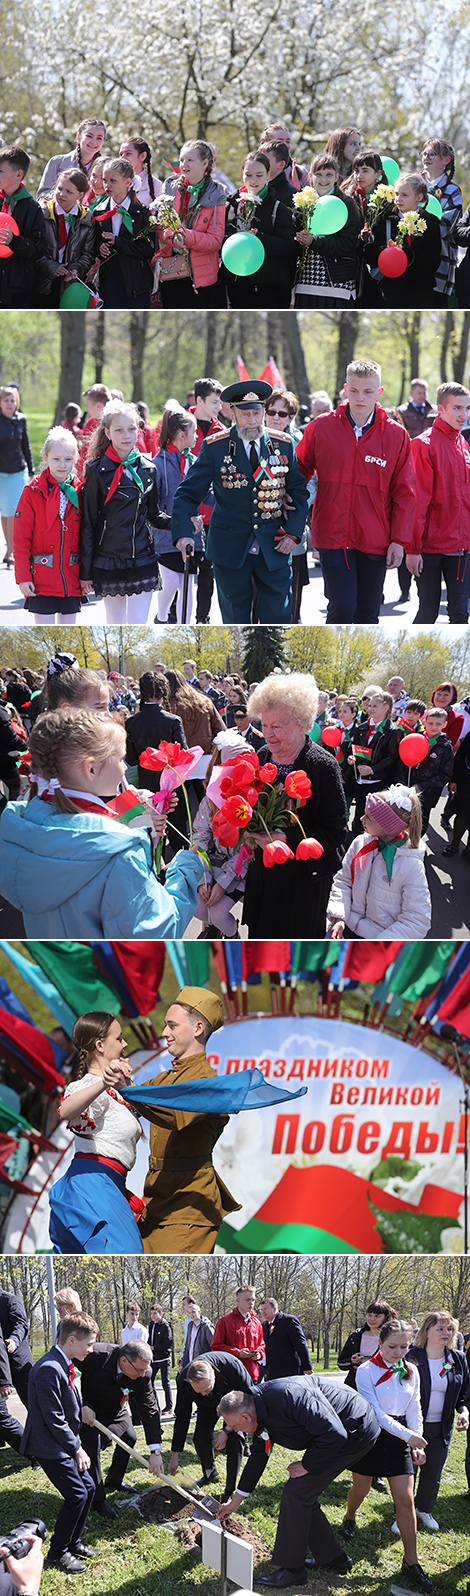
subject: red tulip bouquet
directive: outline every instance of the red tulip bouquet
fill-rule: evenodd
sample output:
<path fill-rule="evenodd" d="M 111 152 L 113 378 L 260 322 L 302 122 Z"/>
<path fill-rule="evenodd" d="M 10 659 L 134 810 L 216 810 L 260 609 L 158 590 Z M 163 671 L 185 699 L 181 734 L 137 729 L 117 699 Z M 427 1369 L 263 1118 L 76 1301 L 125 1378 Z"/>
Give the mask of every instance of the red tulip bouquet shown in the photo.
<path fill-rule="evenodd" d="M 307 838 L 297 812 L 303 807 L 311 793 L 311 783 L 306 773 L 301 770 L 291 772 L 282 783 L 279 778 L 277 767 L 273 762 L 261 766 L 255 750 L 247 750 L 230 765 L 226 765 L 214 772 L 207 788 L 207 795 L 217 807 L 212 824 L 214 835 L 223 847 L 234 850 L 243 838 L 237 861 L 238 869 L 252 852 L 247 838 L 264 832 L 268 839 L 263 851 L 263 864 L 268 868 L 295 858 L 301 860 L 320 857 L 324 851 L 322 846 L 315 838 Z M 302 834 L 294 854 L 286 842 L 276 838 L 274 834 L 294 821 Z"/>

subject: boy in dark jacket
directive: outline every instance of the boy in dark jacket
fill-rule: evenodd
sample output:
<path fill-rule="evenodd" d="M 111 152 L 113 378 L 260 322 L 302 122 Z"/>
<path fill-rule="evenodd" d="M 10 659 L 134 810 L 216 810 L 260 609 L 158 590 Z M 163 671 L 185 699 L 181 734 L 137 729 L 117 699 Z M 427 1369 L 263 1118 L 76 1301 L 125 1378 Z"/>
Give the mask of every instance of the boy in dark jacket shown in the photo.
<path fill-rule="evenodd" d="M 46 1476 L 64 1499 L 53 1530 L 46 1564 L 71 1574 L 85 1573 L 86 1559 L 95 1556 L 95 1550 L 81 1541 L 94 1496 L 94 1485 L 88 1471 L 90 1459 L 80 1443 L 80 1426 L 82 1422 L 93 1422 L 94 1414 L 82 1405 L 76 1361 L 83 1361 L 91 1351 L 98 1328 L 94 1320 L 86 1314 L 76 1312 L 62 1320 L 58 1345 L 53 1346 L 35 1365 L 30 1376 L 30 1404 L 21 1446 L 22 1455 L 37 1458 Z"/>
<path fill-rule="evenodd" d="M 422 813 L 422 836 L 427 828 L 431 811 L 437 803 L 444 787 L 452 777 L 454 757 L 452 744 L 444 729 L 446 721 L 446 711 L 432 707 L 424 715 L 424 733 L 429 742 L 429 752 L 420 764 L 411 768 L 409 784 L 417 787 L 421 801 Z"/>
<path fill-rule="evenodd" d="M 45 249 L 45 227 L 41 208 L 25 186 L 24 180 L 30 165 L 30 158 L 20 146 L 9 146 L 0 151 L 0 245 L 7 246 L 11 253 L 0 260 L 0 305 L 4 308 L 30 308 L 36 281 L 37 263 Z"/>
<path fill-rule="evenodd" d="M 292 207 L 277 195 L 269 182 L 270 161 L 267 152 L 259 150 L 248 154 L 243 163 L 243 182 L 239 191 L 229 198 L 226 213 L 226 238 L 250 232 L 258 237 L 265 250 L 265 257 L 257 271 L 246 277 L 238 277 L 230 271 L 225 272 L 229 303 L 232 308 L 257 308 L 262 309 L 289 308 L 296 261 L 296 250 Z"/>

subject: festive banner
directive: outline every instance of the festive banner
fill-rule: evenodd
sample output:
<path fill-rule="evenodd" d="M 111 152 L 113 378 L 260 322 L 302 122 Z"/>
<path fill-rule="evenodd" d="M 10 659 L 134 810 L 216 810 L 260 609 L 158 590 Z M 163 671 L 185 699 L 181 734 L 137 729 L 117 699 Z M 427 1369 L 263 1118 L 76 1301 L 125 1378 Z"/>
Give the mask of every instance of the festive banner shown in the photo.
<path fill-rule="evenodd" d="M 75 1018 L 74 1014 L 57 990 L 55 986 L 47 977 L 41 968 L 23 955 L 8 940 L 0 940 L 0 946 L 11 962 L 27 983 L 31 985 L 57 1020 L 58 1024 L 62 1025 L 67 1034 L 71 1034 Z"/>
<path fill-rule="evenodd" d="M 232 1119 L 216 1148 L 218 1172 L 243 1204 L 242 1210 L 223 1226 L 218 1243 L 228 1251 L 361 1252 L 463 1251 L 463 1119 L 459 1102 L 461 1091 L 458 1078 L 425 1053 L 394 1037 L 345 1022 L 309 1017 L 254 1017 L 228 1025 L 211 1038 L 209 1060 L 222 1076 L 259 1068 L 267 1081 L 293 1089 L 306 1084 L 309 1093 L 293 1107 Z"/>
<path fill-rule="evenodd" d="M 116 1014 L 120 1011 L 121 1001 L 109 981 L 100 976 L 95 966 L 91 947 L 79 942 L 58 941 L 29 941 L 26 945 L 29 952 L 65 998 L 76 1017 L 95 1009 Z"/>

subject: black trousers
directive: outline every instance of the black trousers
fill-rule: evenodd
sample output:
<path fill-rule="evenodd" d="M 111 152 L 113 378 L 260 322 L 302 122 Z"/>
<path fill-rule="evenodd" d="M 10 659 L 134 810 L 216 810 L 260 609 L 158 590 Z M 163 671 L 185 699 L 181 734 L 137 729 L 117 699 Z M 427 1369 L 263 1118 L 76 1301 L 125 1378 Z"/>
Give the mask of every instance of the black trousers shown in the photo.
<path fill-rule="evenodd" d="M 355 549 L 319 549 L 326 598 L 328 602 L 326 620 L 328 624 L 343 624 L 355 623 L 378 624 L 386 566 L 386 557 L 371 555 Z"/>
<path fill-rule="evenodd" d="M 152 1381 L 155 1390 L 155 1383 L 158 1373 L 160 1373 L 165 1399 L 166 1408 L 173 1409 L 173 1402 L 169 1376 L 170 1364 L 170 1357 L 163 1359 L 152 1361 Z"/>
<path fill-rule="evenodd" d="M 5 1400 L 0 1400 L 0 1446 L 6 1444 L 13 1448 L 16 1452 L 20 1452 L 20 1444 L 23 1433 L 23 1428 L 17 1419 L 10 1413 Z"/>
<path fill-rule="evenodd" d="M 426 832 L 429 822 L 431 811 L 439 801 L 443 789 L 441 785 L 437 787 L 430 787 L 423 792 L 420 796 L 422 815 L 422 835 Z"/>
<path fill-rule="evenodd" d="M 215 1411 L 199 1409 L 194 1434 L 194 1445 L 204 1474 L 208 1475 L 214 1466 L 216 1457 L 213 1444 L 214 1429 L 217 1418 Z M 227 1431 L 226 1436 L 226 1446 L 223 1453 L 217 1455 L 226 1459 L 226 1485 L 224 1499 L 228 1500 L 233 1494 L 242 1463 L 243 1455 L 243 1436 L 233 1431 Z"/>
<path fill-rule="evenodd" d="M 17 1369 L 14 1369 L 11 1364 L 12 1382 L 16 1391 L 25 1407 L 27 1408 L 28 1404 L 28 1389 L 29 1377 L 32 1363 L 28 1363 Z"/>
<path fill-rule="evenodd" d="M 212 562 L 204 555 L 200 557 L 197 584 L 197 594 L 196 623 L 206 623 L 209 619 L 210 609 L 214 586 L 214 575 Z"/>
<path fill-rule="evenodd" d="M 287 1481 L 282 1494 L 277 1532 L 273 1553 L 273 1561 L 278 1567 L 297 1568 L 303 1566 L 309 1546 L 319 1568 L 327 1565 L 344 1553 L 344 1543 L 339 1540 L 319 1504 L 318 1497 L 344 1470 L 353 1469 L 356 1462 L 370 1451 L 381 1429 L 374 1416 L 373 1422 L 361 1424 L 348 1440 L 317 1473 L 304 1475 Z"/>
<path fill-rule="evenodd" d="M 470 554 L 465 551 L 461 554 L 427 553 L 423 554 L 423 570 L 417 581 L 419 597 L 419 608 L 412 624 L 433 624 L 438 617 L 441 598 L 442 580 L 447 588 L 447 610 L 449 621 L 453 624 L 468 624 L 468 604 L 470 589 Z"/>
<path fill-rule="evenodd" d="M 75 1552 L 83 1534 L 95 1493 L 94 1483 L 88 1471 L 80 1474 L 72 1459 L 56 1461 L 48 1458 L 38 1459 L 47 1477 L 65 1500 L 57 1518 L 50 1542 L 49 1551 L 54 1557 L 59 1557 L 66 1551 Z"/>
<path fill-rule="evenodd" d="M 428 1442 L 426 1453 L 426 1462 L 424 1467 L 420 1468 L 415 1496 L 415 1508 L 421 1512 L 432 1513 L 438 1494 L 441 1477 L 448 1453 L 448 1446 L 442 1436 L 441 1425 L 437 1423 L 428 1423 L 424 1422 L 423 1436 Z"/>
<path fill-rule="evenodd" d="M 83 1447 L 90 1457 L 90 1473 L 94 1484 L 97 1502 L 103 1500 L 106 1493 L 101 1471 L 101 1451 L 111 1444 L 106 1437 L 100 1437 L 100 1433 L 92 1426 L 82 1425 L 80 1433 Z M 106 1480 L 106 1490 L 120 1489 L 129 1460 L 128 1455 L 119 1447 L 115 1447 Z M 136 1432 L 132 1424 L 129 1411 L 112 1421 L 108 1427 L 128 1445 L 133 1448 L 137 1439 Z"/>

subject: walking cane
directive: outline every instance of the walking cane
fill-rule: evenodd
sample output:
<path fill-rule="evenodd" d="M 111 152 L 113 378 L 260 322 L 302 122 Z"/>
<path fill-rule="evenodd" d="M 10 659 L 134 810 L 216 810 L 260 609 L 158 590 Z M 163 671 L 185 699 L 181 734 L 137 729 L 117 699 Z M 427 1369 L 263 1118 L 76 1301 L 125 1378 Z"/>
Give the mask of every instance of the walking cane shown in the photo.
<path fill-rule="evenodd" d="M 186 624 L 187 612 L 187 607 L 190 566 L 190 561 L 192 550 L 191 545 L 187 545 L 184 560 L 184 576 L 183 583 L 182 606 L 181 624 Z"/>
<path fill-rule="evenodd" d="M 299 559 L 292 559 L 292 596 L 291 619 L 292 624 L 298 624 L 300 618 L 301 596 L 301 588 L 299 563 Z"/>
<path fill-rule="evenodd" d="M 148 1459 L 131 1447 L 101 1422 L 95 1419 L 93 1427 L 105 1435 L 114 1443 L 120 1447 L 132 1458 L 136 1459 L 147 1471 L 151 1473 Z M 156 1486 L 171 1483 L 171 1487 L 186 1501 L 197 1507 L 202 1507 L 201 1500 L 190 1494 L 173 1480 L 172 1476 L 153 1475 Z M 209 1509 L 205 1509 L 209 1516 L 215 1517 L 216 1515 L 210 1513 Z"/>

